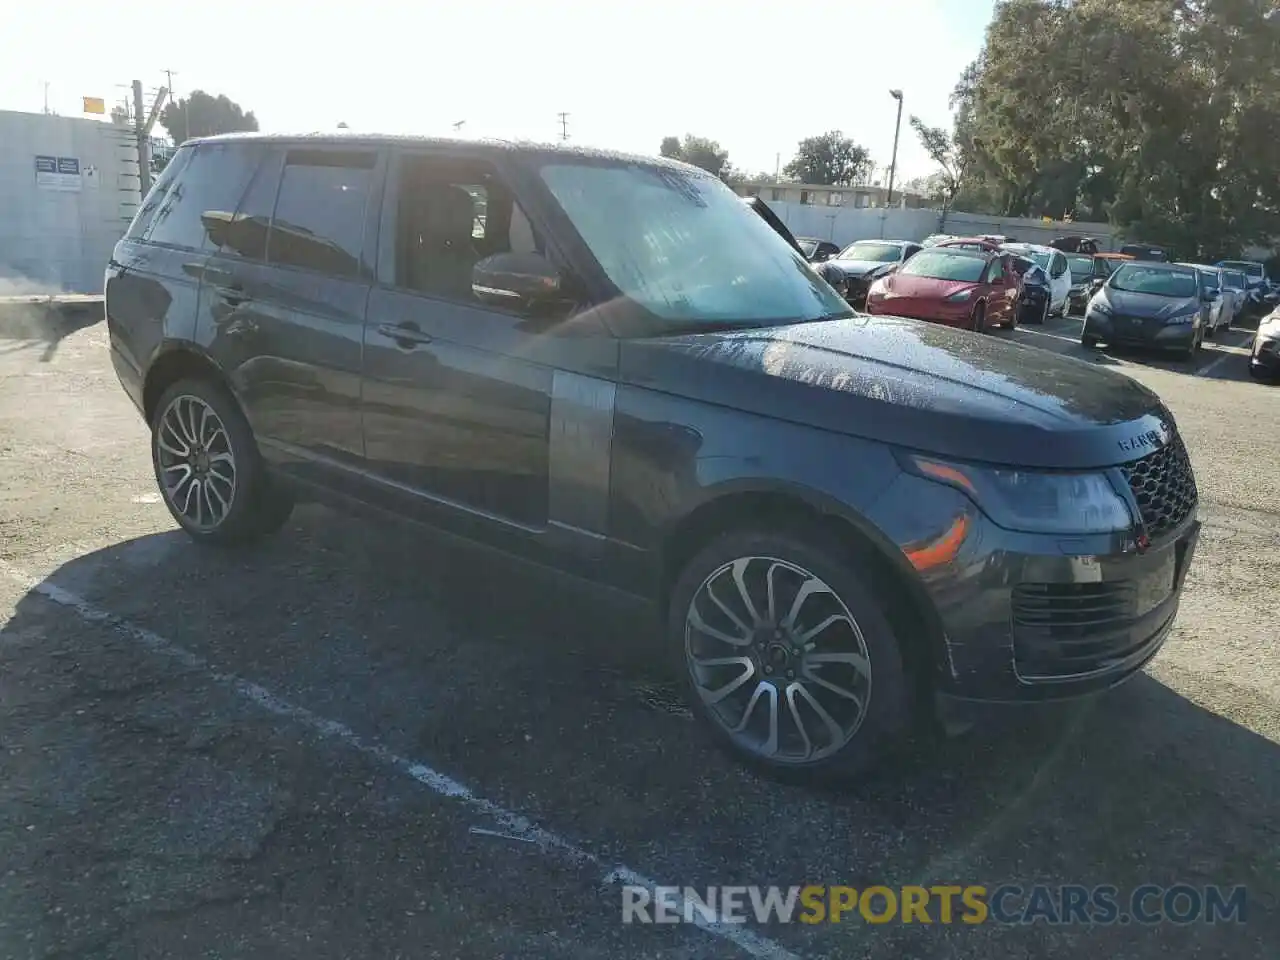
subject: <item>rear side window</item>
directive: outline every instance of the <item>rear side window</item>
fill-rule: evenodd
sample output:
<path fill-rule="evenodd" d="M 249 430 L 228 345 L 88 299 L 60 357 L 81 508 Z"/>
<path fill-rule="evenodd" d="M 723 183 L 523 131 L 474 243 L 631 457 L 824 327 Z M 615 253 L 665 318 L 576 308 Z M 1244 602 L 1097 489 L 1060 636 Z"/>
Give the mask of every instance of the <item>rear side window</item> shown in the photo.
<path fill-rule="evenodd" d="M 193 148 L 187 147 L 178 150 L 152 186 L 139 210 L 133 219 L 126 233 L 126 237 L 131 240 L 138 240 L 144 237 L 154 218 L 156 211 L 165 197 L 173 182 L 193 153 Z"/>
<path fill-rule="evenodd" d="M 271 263 L 318 271 L 333 276 L 359 276 L 361 272 L 367 205 L 376 157 L 373 151 L 292 151 L 288 154 L 276 201 L 268 244 L 268 256 Z"/>
<path fill-rule="evenodd" d="M 220 143 L 203 143 L 193 148 L 192 156 L 178 173 L 156 210 L 144 237 L 149 242 L 198 251 L 205 247 L 209 230 L 226 221 L 233 215 L 257 165 L 259 151 L 242 144 Z"/>

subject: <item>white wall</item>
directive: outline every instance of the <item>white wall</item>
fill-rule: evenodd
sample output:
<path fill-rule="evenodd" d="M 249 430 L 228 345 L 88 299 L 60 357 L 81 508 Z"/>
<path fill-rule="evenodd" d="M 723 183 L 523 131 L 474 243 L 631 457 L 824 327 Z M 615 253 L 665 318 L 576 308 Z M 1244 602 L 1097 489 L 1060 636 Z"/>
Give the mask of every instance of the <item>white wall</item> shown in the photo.
<path fill-rule="evenodd" d="M 102 292 L 103 272 L 114 244 L 123 233 L 138 203 L 137 162 L 128 130 L 91 119 L 0 111 L 0 294 L 71 292 L 96 294 Z M 76 157 L 80 168 L 80 188 L 78 192 L 47 189 L 37 186 L 35 156 Z"/>
<path fill-rule="evenodd" d="M 1067 235 L 1086 235 L 1098 239 L 1100 251 L 1116 249 L 1120 242 L 1106 223 L 1045 223 L 1040 220 L 1017 218 L 998 218 L 972 214 L 950 212 L 944 222 L 940 211 L 924 209 L 870 209 L 834 208 L 785 202 L 768 202 L 770 206 L 796 236 L 826 239 L 842 245 L 861 239 L 892 239 L 920 241 L 931 234 L 946 233 L 961 235 L 990 234 L 1010 235 L 1023 242 L 1046 243 L 1056 237 Z"/>

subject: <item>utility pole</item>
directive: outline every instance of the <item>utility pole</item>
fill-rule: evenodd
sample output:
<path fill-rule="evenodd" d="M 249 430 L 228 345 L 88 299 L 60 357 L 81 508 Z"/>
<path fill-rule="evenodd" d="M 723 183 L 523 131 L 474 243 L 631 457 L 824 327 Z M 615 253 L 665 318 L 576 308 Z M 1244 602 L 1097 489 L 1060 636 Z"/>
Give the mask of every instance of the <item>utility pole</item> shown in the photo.
<path fill-rule="evenodd" d="M 558 115 L 561 126 L 561 141 L 567 141 L 568 137 L 567 126 L 567 119 L 569 115 L 567 112 L 560 112 Z"/>
<path fill-rule="evenodd" d="M 151 187 L 150 135 L 169 89 L 162 87 L 159 91 L 149 114 L 144 112 L 142 83 L 135 79 L 132 84 L 135 133 L 137 144 L 137 159 L 139 167 L 140 189 L 141 195 L 144 200 Z"/>
<path fill-rule="evenodd" d="M 173 92 L 175 88 L 172 83 L 172 76 L 177 72 L 166 69 L 162 72 L 166 73 L 170 102 L 176 102 Z M 186 110 L 182 110 L 183 129 L 183 138 L 181 142 L 185 142 L 189 137 L 189 118 Z"/>
<path fill-rule="evenodd" d="M 50 84 L 48 81 L 43 81 L 44 104 L 43 109 L 43 113 L 47 116 L 50 112 L 48 102 L 48 96 Z"/>
<path fill-rule="evenodd" d="M 903 105 L 903 91 L 899 89 L 890 90 L 891 96 L 898 102 L 893 151 L 889 174 L 888 188 L 886 199 L 886 208 L 892 208 L 894 182 L 896 171 L 896 162 Z"/>

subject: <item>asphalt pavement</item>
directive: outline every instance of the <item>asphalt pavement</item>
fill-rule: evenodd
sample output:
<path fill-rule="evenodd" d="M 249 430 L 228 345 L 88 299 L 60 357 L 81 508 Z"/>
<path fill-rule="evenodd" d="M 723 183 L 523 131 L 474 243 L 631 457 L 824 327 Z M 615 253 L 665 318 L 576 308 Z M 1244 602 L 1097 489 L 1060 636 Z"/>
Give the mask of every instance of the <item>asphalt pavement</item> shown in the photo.
<path fill-rule="evenodd" d="M 480 554 L 430 544 L 412 530 L 367 525 L 316 506 L 301 507 L 280 536 L 245 553 L 202 550 L 176 531 L 154 488 L 145 428 L 113 378 L 103 323 L 38 314 L 0 324 L 0 957 L 722 958 L 1273 957 L 1280 938 L 1280 657 L 1276 625 L 1280 604 L 1280 437 L 1275 428 L 1280 391 L 1248 380 L 1244 332 L 1227 333 L 1190 364 L 1080 347 L 1077 319 L 994 334 L 1109 365 L 1155 388 L 1174 410 L 1198 473 L 1205 530 L 1175 631 L 1154 664 L 1125 686 L 1089 702 L 1010 712 L 955 740 L 924 744 L 862 785 L 837 792 L 787 787 L 753 777 L 707 745 L 659 669 L 650 625 Z M 622 884 L 725 885 L 1005 884 L 1245 885 L 1249 904 L 1245 923 L 1064 925 L 942 924 L 622 924 Z"/>

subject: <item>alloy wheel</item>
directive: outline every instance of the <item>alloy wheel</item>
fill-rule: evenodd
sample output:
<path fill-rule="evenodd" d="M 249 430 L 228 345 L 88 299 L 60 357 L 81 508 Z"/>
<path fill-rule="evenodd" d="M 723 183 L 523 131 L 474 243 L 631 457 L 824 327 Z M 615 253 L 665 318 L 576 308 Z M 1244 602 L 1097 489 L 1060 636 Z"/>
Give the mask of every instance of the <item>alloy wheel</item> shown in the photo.
<path fill-rule="evenodd" d="M 710 716 L 739 747 L 763 759 L 782 764 L 808 764 L 840 751 L 854 736 L 864 721 L 870 701 L 872 673 L 869 653 L 861 629 L 840 597 L 819 577 L 795 563 L 769 557 L 741 557 L 714 570 L 694 593 L 686 613 L 685 642 L 686 664 L 695 689 Z"/>
<path fill-rule="evenodd" d="M 162 490 L 171 505 L 194 529 L 210 532 L 223 522 L 233 506 L 237 489 L 237 466 L 225 425 L 211 406 L 199 397 L 182 395 L 174 398 L 160 416 L 155 435 L 157 470 Z"/>

